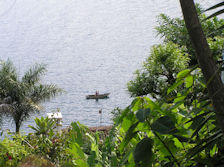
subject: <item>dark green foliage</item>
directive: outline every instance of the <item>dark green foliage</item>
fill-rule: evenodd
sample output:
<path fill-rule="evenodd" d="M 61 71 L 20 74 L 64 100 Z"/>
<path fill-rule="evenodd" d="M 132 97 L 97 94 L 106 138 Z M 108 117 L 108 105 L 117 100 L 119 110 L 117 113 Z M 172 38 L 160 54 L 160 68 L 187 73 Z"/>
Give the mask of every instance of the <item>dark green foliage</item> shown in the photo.
<path fill-rule="evenodd" d="M 192 46 L 185 24 L 184 20 L 179 18 L 171 18 L 167 15 L 161 14 L 158 18 L 159 25 L 156 29 L 158 33 L 158 36 L 162 37 L 164 43 L 162 44 L 153 46 L 149 56 L 144 63 L 142 69 L 136 71 L 134 79 L 128 83 L 128 89 L 131 95 L 132 96 L 137 97 L 135 96 L 149 95 L 155 99 L 159 99 L 165 95 L 163 92 L 174 83 L 177 73 L 189 67 L 190 66 L 197 65 L 196 55 L 195 51 Z M 218 28 L 224 25 L 224 20 L 215 17 L 211 19 L 201 22 L 204 32 L 205 33 L 212 52 L 215 58 L 218 62 L 222 61 L 221 57 L 222 51 L 224 48 L 224 29 L 220 29 Z M 198 7 L 198 12 L 200 16 L 200 20 L 204 20 L 206 17 L 201 11 L 200 7 Z M 168 100 L 171 96 L 170 95 L 166 97 Z M 172 95 L 176 95 L 174 91 Z M 180 82 L 176 84 L 181 84 Z"/>
<path fill-rule="evenodd" d="M 145 95 L 149 93 L 153 98 L 157 98 L 162 96 L 164 91 L 166 91 L 166 88 L 173 84 L 175 80 L 177 73 L 185 69 L 188 65 L 189 59 L 190 61 L 188 54 L 185 53 L 185 49 L 183 46 L 182 48 L 175 44 L 171 42 L 169 42 L 169 43 L 152 47 L 151 52 L 151 54 L 144 63 L 143 68 L 142 70 L 137 70 L 135 74 L 136 78 L 128 83 L 128 89 L 132 96 L 138 96 Z"/>
<path fill-rule="evenodd" d="M 32 126 L 29 125 L 30 128 L 34 130 L 37 135 L 45 135 L 49 134 L 50 131 L 52 131 L 56 123 L 53 119 L 49 119 L 48 117 L 44 118 L 45 117 L 41 117 L 39 120 L 39 118 L 35 118 L 34 120 L 36 124 L 36 127 Z"/>
<path fill-rule="evenodd" d="M 150 166 L 151 166 L 153 154 L 152 152 L 153 144 L 153 140 L 149 139 L 151 138 L 146 137 L 142 139 L 136 146 L 133 154 L 134 158 L 134 160 L 137 166 L 145 167 Z"/>
<path fill-rule="evenodd" d="M 149 115 L 151 110 L 149 109 L 151 108 L 146 108 L 148 109 L 139 109 L 136 114 L 136 118 L 141 122 L 145 122 L 145 121 Z"/>
<path fill-rule="evenodd" d="M 162 117 L 161 117 L 154 122 L 153 122 L 151 126 L 152 130 L 160 133 L 161 134 L 173 134 L 177 132 L 177 130 L 174 123 L 170 117 L 166 116 Z"/>

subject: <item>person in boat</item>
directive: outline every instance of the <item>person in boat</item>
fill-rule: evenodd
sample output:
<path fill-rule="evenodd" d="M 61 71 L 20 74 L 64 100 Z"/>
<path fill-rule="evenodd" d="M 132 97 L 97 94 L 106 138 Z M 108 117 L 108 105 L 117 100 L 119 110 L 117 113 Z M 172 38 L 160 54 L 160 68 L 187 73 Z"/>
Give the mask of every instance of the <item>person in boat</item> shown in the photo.
<path fill-rule="evenodd" d="M 96 91 L 95 96 L 98 96 L 99 95 L 99 91 Z"/>

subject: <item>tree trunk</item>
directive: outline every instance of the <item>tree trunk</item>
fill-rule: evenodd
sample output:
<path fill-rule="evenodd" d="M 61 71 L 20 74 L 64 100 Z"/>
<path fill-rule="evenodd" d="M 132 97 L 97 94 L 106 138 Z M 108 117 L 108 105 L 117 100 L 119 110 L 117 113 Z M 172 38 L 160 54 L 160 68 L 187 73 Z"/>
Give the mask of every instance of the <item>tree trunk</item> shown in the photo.
<path fill-rule="evenodd" d="M 224 135 L 224 87 L 217 67 L 214 60 L 210 49 L 200 23 L 193 0 L 180 0 L 180 2 L 185 22 L 186 26 L 192 42 L 197 54 L 197 60 L 199 65 L 202 70 L 203 75 L 206 81 L 209 94 L 209 95 L 211 99 L 215 110 L 218 123 L 218 124 L 222 130 L 222 131 Z"/>
<path fill-rule="evenodd" d="M 16 127 L 16 133 L 19 133 L 20 127 L 20 122 L 18 120 L 16 123 L 15 121 Z"/>

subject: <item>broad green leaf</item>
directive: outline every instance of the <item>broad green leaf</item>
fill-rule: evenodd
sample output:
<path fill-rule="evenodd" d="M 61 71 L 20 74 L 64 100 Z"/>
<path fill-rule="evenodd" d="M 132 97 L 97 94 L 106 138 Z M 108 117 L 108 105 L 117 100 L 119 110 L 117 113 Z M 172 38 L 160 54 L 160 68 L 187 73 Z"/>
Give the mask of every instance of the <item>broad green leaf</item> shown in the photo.
<path fill-rule="evenodd" d="M 151 110 L 149 109 L 151 108 L 147 108 L 145 109 L 139 109 L 136 114 L 136 118 L 141 122 L 145 122 L 145 121 L 149 115 Z"/>
<path fill-rule="evenodd" d="M 133 154 L 135 163 L 138 165 L 136 166 L 148 167 L 146 166 L 151 166 L 153 152 L 152 151 L 153 144 L 153 140 L 147 137 L 146 137 L 140 141 L 136 146 Z"/>
<path fill-rule="evenodd" d="M 122 128 L 126 131 L 128 131 L 128 130 L 132 123 L 133 122 L 125 117 L 123 120 L 122 124 Z"/>
<path fill-rule="evenodd" d="M 70 154 L 71 153 L 77 158 L 85 159 L 85 155 L 81 148 L 80 147 L 77 143 L 72 143 L 70 147 L 71 147 L 69 150 Z"/>
<path fill-rule="evenodd" d="M 120 124 L 127 115 L 130 111 L 131 113 L 131 109 L 128 107 L 127 106 L 123 112 L 122 112 L 120 117 L 118 117 L 115 121 L 115 125 L 116 125 Z"/>
<path fill-rule="evenodd" d="M 162 156 L 168 157 L 166 156 L 171 156 L 170 151 L 171 153 L 175 153 L 176 152 L 178 148 L 175 146 L 174 141 L 167 138 L 163 138 L 165 139 L 162 139 L 164 144 L 163 144 L 160 142 L 161 143 L 158 147 L 159 151 L 162 151 L 160 152 L 164 155 Z M 167 148 L 169 148 L 170 152 L 168 150 Z M 164 145 L 165 143 L 166 147 Z"/>
<path fill-rule="evenodd" d="M 182 79 L 186 77 L 188 75 L 189 75 L 192 70 L 188 69 L 186 69 L 182 71 L 177 74 L 177 79 Z"/>
<path fill-rule="evenodd" d="M 176 147 L 180 149 L 184 149 L 183 145 L 178 139 L 174 138 L 173 140 Z"/>
<path fill-rule="evenodd" d="M 131 126 L 128 130 L 126 134 L 124 139 L 122 141 L 120 145 L 120 152 L 123 152 L 125 147 L 130 141 L 138 132 L 139 131 L 134 131 L 137 126 L 139 123 L 140 122 L 137 122 Z"/>
<path fill-rule="evenodd" d="M 76 122 L 72 122 L 74 123 L 71 123 L 72 129 L 74 132 L 72 133 L 76 133 L 76 141 L 81 147 L 83 143 L 82 134 L 79 127 Z"/>
<path fill-rule="evenodd" d="M 180 95 L 182 96 L 178 96 L 178 97 L 174 99 L 174 103 L 180 102 L 185 101 L 183 100 L 187 97 L 184 95 Z"/>
<path fill-rule="evenodd" d="M 152 130 L 160 133 L 161 134 L 173 134 L 177 132 L 177 130 L 175 126 L 175 124 L 170 117 L 166 116 L 162 117 L 161 117 L 154 122 L 153 123 L 151 126 Z"/>
<path fill-rule="evenodd" d="M 132 111 L 137 111 L 141 106 L 142 108 L 142 102 L 143 104 L 144 100 L 142 97 L 138 97 L 132 102 L 131 107 Z"/>
<path fill-rule="evenodd" d="M 189 76 L 185 78 L 185 84 L 186 88 L 190 88 L 193 84 L 194 80 L 192 75 L 189 75 Z"/>
<path fill-rule="evenodd" d="M 151 110 L 155 110 L 160 109 L 160 106 L 153 101 L 148 97 L 144 97 L 144 99 L 147 103 L 147 108 L 148 106 Z"/>

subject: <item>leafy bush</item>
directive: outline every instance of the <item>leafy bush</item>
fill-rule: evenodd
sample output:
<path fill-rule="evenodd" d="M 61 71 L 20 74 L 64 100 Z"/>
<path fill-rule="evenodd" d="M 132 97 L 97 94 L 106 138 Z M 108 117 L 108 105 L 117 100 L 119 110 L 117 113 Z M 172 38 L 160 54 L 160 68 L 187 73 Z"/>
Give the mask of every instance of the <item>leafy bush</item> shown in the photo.
<path fill-rule="evenodd" d="M 6 138 L 0 142 L 0 166 L 6 167 L 7 166 L 12 167 L 17 166 L 18 162 L 22 160 L 23 158 L 29 154 L 31 150 L 30 150 L 29 146 L 28 146 L 24 143 L 25 137 L 17 134 L 12 136 L 12 139 Z"/>

